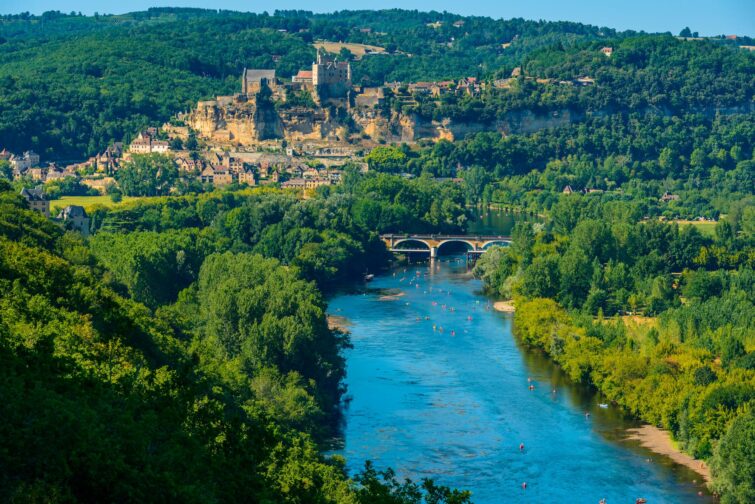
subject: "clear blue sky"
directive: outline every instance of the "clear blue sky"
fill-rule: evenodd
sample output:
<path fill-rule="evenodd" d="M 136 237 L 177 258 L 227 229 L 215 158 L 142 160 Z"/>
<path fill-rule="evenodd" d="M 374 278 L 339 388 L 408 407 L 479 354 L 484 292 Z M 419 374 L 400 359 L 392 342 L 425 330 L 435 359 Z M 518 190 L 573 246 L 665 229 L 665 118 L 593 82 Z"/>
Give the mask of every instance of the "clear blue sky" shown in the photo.
<path fill-rule="evenodd" d="M 47 10 L 74 11 L 90 14 L 96 11 L 103 13 L 120 13 L 141 10 L 154 6 L 175 6 L 217 8 L 258 12 L 279 9 L 300 9 L 322 12 L 345 9 L 402 7 L 408 9 L 447 11 L 464 15 L 482 15 L 498 18 L 522 17 L 527 19 L 566 20 L 621 29 L 631 29 L 659 32 L 669 31 L 675 34 L 687 26 L 703 35 L 734 34 L 755 36 L 755 0 L 587 0 L 579 1 L 557 0 L 436 0 L 432 1 L 394 0 L 361 3 L 343 0 L 278 0 L 270 1 L 248 0 L 29 0 L 0 0 L 0 14 L 27 12 L 38 14 Z"/>

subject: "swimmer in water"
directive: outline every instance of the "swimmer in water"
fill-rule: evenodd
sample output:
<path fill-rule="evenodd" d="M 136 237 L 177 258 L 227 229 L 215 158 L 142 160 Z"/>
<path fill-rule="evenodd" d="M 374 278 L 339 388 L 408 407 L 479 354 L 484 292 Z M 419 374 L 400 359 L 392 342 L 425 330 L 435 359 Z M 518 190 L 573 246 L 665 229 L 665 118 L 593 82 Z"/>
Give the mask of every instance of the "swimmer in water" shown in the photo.
<path fill-rule="evenodd" d="M 519 448 L 521 453 L 522 451 L 523 453 L 524 447 L 524 443 L 520 443 Z"/>

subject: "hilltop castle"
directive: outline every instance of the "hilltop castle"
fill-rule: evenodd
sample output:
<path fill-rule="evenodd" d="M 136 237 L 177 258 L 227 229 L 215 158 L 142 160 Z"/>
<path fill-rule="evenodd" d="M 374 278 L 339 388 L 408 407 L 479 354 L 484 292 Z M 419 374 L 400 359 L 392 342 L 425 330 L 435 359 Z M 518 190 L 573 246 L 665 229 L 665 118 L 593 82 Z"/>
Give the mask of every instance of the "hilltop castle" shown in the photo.
<path fill-rule="evenodd" d="M 312 66 L 312 84 L 316 93 L 321 100 L 325 100 L 329 98 L 348 98 L 352 88 L 352 80 L 351 67 L 349 61 L 340 61 L 336 58 L 332 57 L 321 51 L 318 50 L 317 59 Z"/>

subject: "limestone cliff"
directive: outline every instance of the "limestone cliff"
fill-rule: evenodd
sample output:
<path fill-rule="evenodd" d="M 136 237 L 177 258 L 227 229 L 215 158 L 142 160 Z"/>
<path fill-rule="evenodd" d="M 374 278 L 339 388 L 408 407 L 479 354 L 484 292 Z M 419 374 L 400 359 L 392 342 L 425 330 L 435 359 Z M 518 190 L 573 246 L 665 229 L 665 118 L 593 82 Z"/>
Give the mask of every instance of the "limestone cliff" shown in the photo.
<path fill-rule="evenodd" d="M 250 145 L 262 140 L 283 138 L 283 127 L 279 117 L 272 104 L 258 105 L 253 101 L 248 101 L 235 97 L 220 97 L 216 100 L 199 102 L 197 107 L 189 116 L 188 123 L 201 137 L 216 142 L 243 145 Z"/>
<path fill-rule="evenodd" d="M 250 146 L 263 140 L 282 139 L 295 143 L 324 142 L 330 144 L 356 140 L 366 145 L 378 142 L 397 143 L 412 143 L 423 139 L 456 141 L 475 133 L 486 131 L 497 131 L 504 135 L 532 133 L 544 129 L 557 127 L 584 120 L 587 114 L 567 109 L 547 112 L 535 112 L 531 110 L 510 111 L 491 123 L 445 119 L 438 121 L 422 117 L 416 114 L 405 114 L 394 111 L 386 112 L 379 109 L 367 107 L 276 107 L 270 102 L 259 104 L 242 96 L 220 97 L 216 100 L 200 102 L 195 110 L 189 117 L 189 124 L 201 137 L 219 143 Z M 603 115 L 599 112 L 592 115 Z M 656 113 L 664 111 L 652 110 Z"/>

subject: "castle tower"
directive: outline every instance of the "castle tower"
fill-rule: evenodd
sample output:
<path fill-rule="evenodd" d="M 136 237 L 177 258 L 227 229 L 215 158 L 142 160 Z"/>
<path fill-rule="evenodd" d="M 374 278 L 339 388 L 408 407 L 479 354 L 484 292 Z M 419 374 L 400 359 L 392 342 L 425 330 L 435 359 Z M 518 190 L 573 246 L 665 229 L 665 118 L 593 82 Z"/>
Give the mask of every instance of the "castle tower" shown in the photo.
<path fill-rule="evenodd" d="M 316 92 L 321 98 L 344 98 L 348 97 L 352 84 L 352 77 L 350 63 L 347 61 L 340 61 L 336 58 L 331 57 L 322 51 L 318 50 L 316 62 L 312 66 L 312 82 Z"/>

